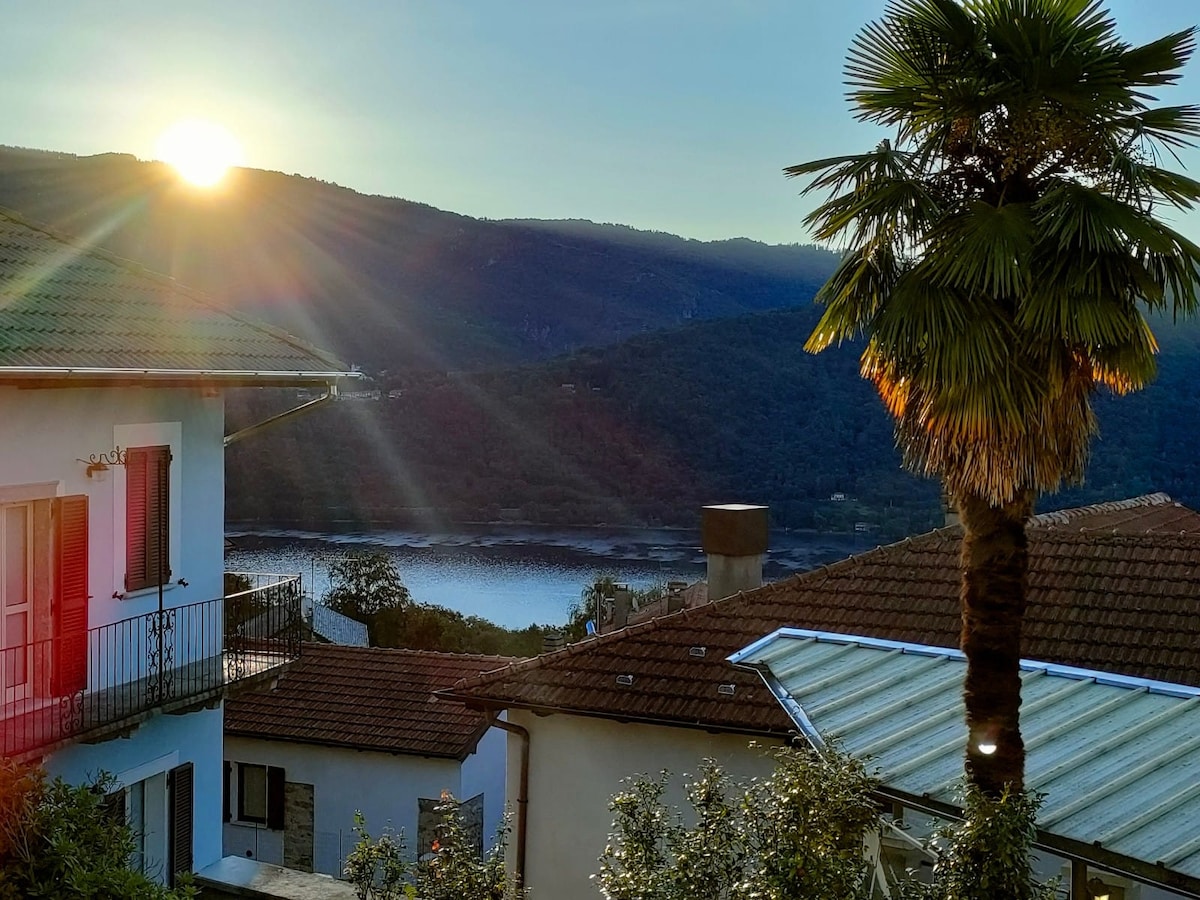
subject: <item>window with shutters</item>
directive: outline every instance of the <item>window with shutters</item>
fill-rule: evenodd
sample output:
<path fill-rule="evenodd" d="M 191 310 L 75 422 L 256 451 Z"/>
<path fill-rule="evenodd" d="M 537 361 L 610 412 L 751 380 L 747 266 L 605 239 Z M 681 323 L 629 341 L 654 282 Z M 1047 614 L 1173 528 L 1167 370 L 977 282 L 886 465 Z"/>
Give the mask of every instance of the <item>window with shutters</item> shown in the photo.
<path fill-rule="evenodd" d="M 169 445 L 128 448 L 126 456 L 126 562 L 125 591 L 135 591 L 168 583 L 170 576 L 170 475 L 171 453 Z"/>
<path fill-rule="evenodd" d="M 283 830 L 285 781 L 283 768 L 258 764 L 236 763 L 236 818 L 239 822 L 263 825 L 270 829 Z M 228 805 L 229 794 L 227 783 L 226 800 Z"/>

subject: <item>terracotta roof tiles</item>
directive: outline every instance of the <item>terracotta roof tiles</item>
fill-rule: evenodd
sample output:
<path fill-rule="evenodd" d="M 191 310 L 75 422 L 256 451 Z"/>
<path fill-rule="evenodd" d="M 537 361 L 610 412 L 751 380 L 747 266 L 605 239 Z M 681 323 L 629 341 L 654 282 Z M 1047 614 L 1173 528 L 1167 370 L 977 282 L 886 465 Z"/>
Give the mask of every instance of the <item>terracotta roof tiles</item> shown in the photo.
<path fill-rule="evenodd" d="M 485 715 L 456 703 L 436 701 L 433 691 L 451 686 L 459 679 L 504 667 L 516 661 L 510 657 L 314 644 L 304 644 L 300 661 L 288 668 L 275 689 L 239 695 L 225 702 L 225 732 L 231 735 L 427 756 L 462 759 L 472 752 L 486 727 Z"/>
<path fill-rule="evenodd" d="M 482 706 L 531 708 L 753 733 L 787 733 L 793 725 L 756 675 L 730 668 L 725 657 L 783 626 L 939 646 L 957 646 L 960 626 L 958 557 L 961 529 L 948 527 L 890 545 L 748 592 L 634 626 L 484 676 L 465 679 L 445 694 Z M 1023 655 L 1032 659 L 1200 686 L 1200 582 L 1194 576 L 1200 566 L 1200 516 L 1159 494 L 1130 501 L 1038 517 L 1030 522 L 1031 570 Z M 735 684 L 733 697 L 717 693 L 721 683 Z M 634 675 L 632 684 L 617 684 L 617 674 Z M 704 656 L 692 655 L 691 647 L 705 647 Z"/>

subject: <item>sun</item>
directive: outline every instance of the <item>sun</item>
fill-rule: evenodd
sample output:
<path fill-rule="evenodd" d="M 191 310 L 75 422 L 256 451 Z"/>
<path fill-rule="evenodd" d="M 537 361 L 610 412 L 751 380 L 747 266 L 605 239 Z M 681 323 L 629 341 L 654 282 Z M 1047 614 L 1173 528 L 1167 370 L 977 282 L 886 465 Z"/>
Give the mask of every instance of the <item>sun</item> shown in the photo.
<path fill-rule="evenodd" d="M 199 187 L 211 187 L 217 184 L 231 167 L 243 164 L 244 160 L 241 145 L 228 129 L 214 122 L 198 119 L 186 119 L 173 124 L 158 139 L 155 149 L 156 157 L 174 167 L 185 181 Z"/>

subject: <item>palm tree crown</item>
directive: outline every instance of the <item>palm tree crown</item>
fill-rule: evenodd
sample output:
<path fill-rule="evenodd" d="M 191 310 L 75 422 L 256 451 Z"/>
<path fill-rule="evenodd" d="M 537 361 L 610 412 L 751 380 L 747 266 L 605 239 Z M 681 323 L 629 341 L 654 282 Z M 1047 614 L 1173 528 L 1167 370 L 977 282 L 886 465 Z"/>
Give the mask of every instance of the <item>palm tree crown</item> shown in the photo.
<path fill-rule="evenodd" d="M 851 47 L 846 72 L 858 118 L 895 129 L 895 137 L 865 154 L 818 160 L 785 169 L 789 176 L 816 175 L 809 188 L 830 195 L 806 220 L 819 240 L 841 242 L 847 250 L 840 266 L 818 297 L 827 307 L 807 346 L 813 352 L 865 334 L 862 372 L 874 382 L 893 417 L 907 466 L 942 478 L 953 496 L 974 495 L 996 506 L 1082 478 L 1095 423 L 1090 400 L 1099 385 L 1127 393 L 1153 378 L 1156 345 L 1141 308 L 1196 309 L 1199 248 L 1155 216 L 1161 208 L 1189 208 L 1200 195 L 1200 182 L 1160 167 L 1162 156 L 1200 136 L 1200 107 L 1154 105 L 1150 90 L 1173 83 L 1196 45 L 1189 30 L 1140 46 L 1122 43 L 1107 12 L 1087 0 L 891 0 L 882 19 L 864 27 Z"/>

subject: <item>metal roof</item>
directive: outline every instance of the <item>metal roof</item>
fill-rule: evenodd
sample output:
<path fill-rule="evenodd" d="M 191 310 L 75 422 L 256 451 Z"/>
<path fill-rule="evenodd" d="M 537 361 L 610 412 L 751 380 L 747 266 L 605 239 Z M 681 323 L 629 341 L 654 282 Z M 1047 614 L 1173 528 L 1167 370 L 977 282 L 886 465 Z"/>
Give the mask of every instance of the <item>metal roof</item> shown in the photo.
<path fill-rule="evenodd" d="M 277 328 L 245 319 L 212 299 L 128 261 L 28 222 L 8 211 L 0 210 L 0 383 L 61 380 L 96 382 L 129 381 L 248 383 L 306 383 L 358 375 L 332 356 Z"/>
<path fill-rule="evenodd" d="M 1042 832 L 1200 881 L 1200 689 L 1031 661 L 1022 661 L 1021 725 L 1027 751 L 1026 787 L 1046 796 L 1037 821 Z M 784 628 L 729 657 L 731 663 L 756 669 L 798 726 L 817 746 L 834 739 L 844 751 L 866 761 L 886 788 L 956 808 L 967 735 L 961 691 L 966 664 L 961 651 L 803 630 Z"/>

